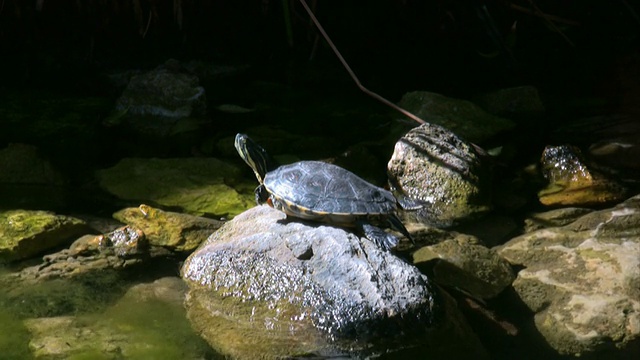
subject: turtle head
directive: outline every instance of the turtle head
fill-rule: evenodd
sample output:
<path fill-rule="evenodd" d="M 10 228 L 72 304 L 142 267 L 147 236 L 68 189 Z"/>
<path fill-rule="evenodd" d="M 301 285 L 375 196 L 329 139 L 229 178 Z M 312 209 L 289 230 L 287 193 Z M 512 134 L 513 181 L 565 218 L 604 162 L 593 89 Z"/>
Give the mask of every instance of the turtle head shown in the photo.
<path fill-rule="evenodd" d="M 244 134 L 238 133 L 235 138 L 235 147 L 240 156 L 253 170 L 260 184 L 262 184 L 265 176 L 267 172 L 273 169 L 273 161 L 264 148 L 263 148 L 246 135 Z"/>

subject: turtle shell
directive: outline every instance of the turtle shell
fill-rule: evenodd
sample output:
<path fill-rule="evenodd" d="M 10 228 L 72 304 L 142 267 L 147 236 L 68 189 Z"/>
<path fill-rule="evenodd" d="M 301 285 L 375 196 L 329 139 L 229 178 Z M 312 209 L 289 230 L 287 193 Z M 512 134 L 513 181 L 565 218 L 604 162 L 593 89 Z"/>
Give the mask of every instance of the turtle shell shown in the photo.
<path fill-rule="evenodd" d="M 369 218 L 382 217 L 394 213 L 397 207 L 397 201 L 391 192 L 371 184 L 349 171 L 335 165 L 317 161 L 301 161 L 293 164 L 282 166 L 266 174 L 264 181 L 264 187 L 269 193 L 273 206 L 290 215 L 306 219 L 322 220 L 347 225 L 362 217 Z"/>

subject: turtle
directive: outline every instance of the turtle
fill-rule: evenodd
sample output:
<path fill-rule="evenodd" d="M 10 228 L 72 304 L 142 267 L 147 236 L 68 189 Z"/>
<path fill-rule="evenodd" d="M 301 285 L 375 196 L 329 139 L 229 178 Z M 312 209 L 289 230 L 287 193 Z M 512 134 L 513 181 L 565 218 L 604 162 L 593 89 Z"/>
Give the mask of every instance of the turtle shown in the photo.
<path fill-rule="evenodd" d="M 397 247 L 398 241 L 397 237 L 384 231 L 379 226 L 389 227 L 400 232 L 415 245 L 414 240 L 397 215 L 398 201 L 391 192 L 368 182 L 351 172 L 339 166 L 319 161 L 301 161 L 286 165 L 278 166 L 263 148 L 246 135 L 240 133 L 235 136 L 235 147 L 241 157 L 254 172 L 259 184 L 255 190 L 256 204 L 266 204 L 293 218 L 329 224 L 333 226 L 359 229 L 367 238 L 387 252 Z"/>

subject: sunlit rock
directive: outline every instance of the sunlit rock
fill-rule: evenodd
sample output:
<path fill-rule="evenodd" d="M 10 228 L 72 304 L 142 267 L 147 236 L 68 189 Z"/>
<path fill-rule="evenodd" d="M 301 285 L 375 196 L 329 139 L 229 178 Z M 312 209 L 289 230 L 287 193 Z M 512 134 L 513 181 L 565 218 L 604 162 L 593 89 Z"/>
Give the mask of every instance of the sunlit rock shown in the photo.
<path fill-rule="evenodd" d="M 447 345 L 431 340 L 429 336 L 442 327 L 451 330 L 448 337 L 469 344 L 452 350 L 483 353 L 473 335 L 465 331 L 465 322 L 456 316 L 440 315 L 444 306 L 436 288 L 417 269 L 366 239 L 339 228 L 288 220 L 284 214 L 267 206 L 259 206 L 243 213 L 224 225 L 187 259 L 182 269 L 182 276 L 189 286 L 186 303 L 188 315 L 194 327 L 215 350 L 233 358 L 276 358 L 312 355 L 324 356 L 350 353 L 371 354 L 419 349 L 441 354 Z"/>
<path fill-rule="evenodd" d="M 71 278 L 95 274 L 101 271 L 110 270 L 121 270 L 140 263 L 150 257 L 148 244 L 143 232 L 131 227 L 125 226 L 103 235 L 86 235 L 79 238 L 70 245 L 70 247 L 44 256 L 42 263 L 21 269 L 21 271 L 8 275 L 3 281 L 15 282 L 19 281 L 36 282 L 60 278 Z"/>
<path fill-rule="evenodd" d="M 133 226 L 141 230 L 144 234 L 150 245 L 163 247 L 173 251 L 182 252 L 193 250 L 210 235 L 221 226 L 223 222 L 216 220 L 185 214 L 160 210 L 143 204 L 138 207 L 122 209 L 114 214 L 114 218 L 122 222 Z"/>
<path fill-rule="evenodd" d="M 60 215 L 45 211 L 11 210 L 0 212 L 0 263 L 10 261 L 30 258 L 44 251 L 71 241 L 89 229 L 82 220 L 68 216 Z"/>
<path fill-rule="evenodd" d="M 387 167 L 391 185 L 401 194 L 421 205 L 419 209 L 406 214 L 417 222 L 439 226 L 448 226 L 466 218 L 486 212 L 489 208 L 490 193 L 487 187 L 490 183 L 489 174 L 472 144 L 465 141 L 452 132 L 440 126 L 431 124 L 424 124 L 411 130 L 398 141 Z"/>
<path fill-rule="evenodd" d="M 545 205 L 591 205 L 609 203 L 623 199 L 626 195 L 626 189 L 615 181 L 588 167 L 579 149 L 573 146 L 564 145 L 560 146 L 547 146 L 542 154 L 541 165 L 542 173 L 549 183 L 546 188 L 540 191 L 538 195 L 541 203 Z"/>
<path fill-rule="evenodd" d="M 513 285 L 520 298 L 535 314 L 535 325 L 548 344 L 561 354 L 580 356 L 596 355 L 600 352 L 618 348 L 623 359 L 625 353 L 632 358 L 640 337 L 640 196 L 636 196 L 612 208 L 591 212 L 564 226 L 544 228 L 512 239 L 499 249 L 498 253 L 514 265 L 525 267 L 517 275 Z"/>
<path fill-rule="evenodd" d="M 247 192 L 242 194 L 231 185 L 237 186 L 241 171 L 237 167 L 213 158 L 185 158 L 157 159 L 125 158 L 111 168 L 97 171 L 97 176 L 100 182 L 100 186 L 109 192 L 122 199 L 149 202 L 171 207 L 180 207 L 186 212 L 198 215 L 207 214 L 219 216 L 233 216 L 247 209 L 255 204 L 253 186 L 245 186 Z"/>

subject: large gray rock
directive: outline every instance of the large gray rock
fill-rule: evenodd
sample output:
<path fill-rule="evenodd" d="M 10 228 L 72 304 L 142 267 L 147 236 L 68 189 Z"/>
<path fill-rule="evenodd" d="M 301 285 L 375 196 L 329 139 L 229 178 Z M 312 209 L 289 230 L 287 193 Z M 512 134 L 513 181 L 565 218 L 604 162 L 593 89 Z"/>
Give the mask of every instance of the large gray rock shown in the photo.
<path fill-rule="evenodd" d="M 620 358 L 638 353 L 640 340 L 640 194 L 612 208 L 589 213 L 564 226 L 545 228 L 514 238 L 499 249 L 499 254 L 511 263 L 525 268 L 518 273 L 513 285 L 520 298 L 535 314 L 535 325 L 548 344 L 562 354 L 578 356 L 596 355 L 600 352 L 616 348 L 622 350 Z"/>
<path fill-rule="evenodd" d="M 441 126 L 425 123 L 411 130 L 396 143 L 393 154 L 387 166 L 391 184 L 401 193 L 412 199 L 424 204 L 419 210 L 408 213 L 418 222 L 440 226 L 449 226 L 463 219 L 486 212 L 489 208 L 489 175 L 473 145 L 461 139 L 457 135 Z"/>
<path fill-rule="evenodd" d="M 436 319 L 440 302 L 430 281 L 415 268 L 392 254 L 381 250 L 366 238 L 360 238 L 340 228 L 285 220 L 284 214 L 266 206 L 259 206 L 240 214 L 215 233 L 187 259 L 182 269 L 182 276 L 189 287 L 186 303 L 188 315 L 195 329 L 219 352 L 233 358 L 281 358 L 309 354 L 328 355 L 353 352 L 370 354 L 417 347 L 429 343 L 429 331 L 437 327 Z M 437 343 L 431 351 L 444 345 Z"/>

